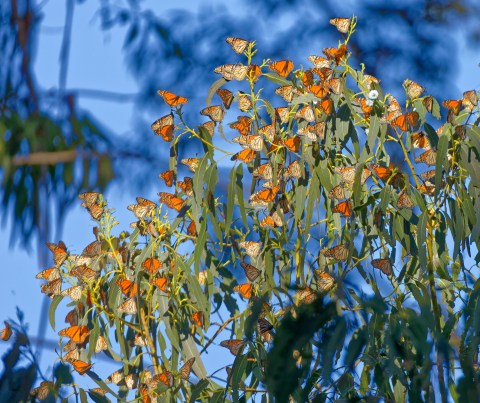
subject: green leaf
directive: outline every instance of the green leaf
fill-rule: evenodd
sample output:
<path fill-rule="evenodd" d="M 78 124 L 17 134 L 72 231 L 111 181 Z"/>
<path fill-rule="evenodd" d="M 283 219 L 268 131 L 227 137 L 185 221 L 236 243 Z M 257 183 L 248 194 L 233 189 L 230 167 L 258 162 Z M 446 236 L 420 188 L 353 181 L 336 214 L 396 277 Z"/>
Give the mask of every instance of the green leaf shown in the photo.
<path fill-rule="evenodd" d="M 405 403 L 406 401 L 407 394 L 406 393 L 406 388 L 402 383 L 400 380 L 397 380 L 394 387 L 394 392 L 395 402 L 398 403 Z"/>
<path fill-rule="evenodd" d="M 53 329 L 55 330 L 55 313 L 57 308 L 59 304 L 63 299 L 63 296 L 54 296 L 49 308 L 49 321 L 52 328 Z"/>

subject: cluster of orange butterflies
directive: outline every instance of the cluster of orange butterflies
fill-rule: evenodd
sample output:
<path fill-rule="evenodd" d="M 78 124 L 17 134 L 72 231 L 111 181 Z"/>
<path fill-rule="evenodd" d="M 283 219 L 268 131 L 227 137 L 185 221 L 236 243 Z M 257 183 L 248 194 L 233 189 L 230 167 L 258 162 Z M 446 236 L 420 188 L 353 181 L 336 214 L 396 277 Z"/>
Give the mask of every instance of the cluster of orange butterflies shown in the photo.
<path fill-rule="evenodd" d="M 268 63 L 268 70 L 264 71 L 264 65 L 234 63 L 219 66 L 213 71 L 223 77 L 224 83 L 247 80 L 252 84 L 263 76 L 283 84 L 274 91 L 289 105 L 272 109 L 266 121 L 261 117 L 254 97 L 241 91 L 234 93 L 223 87 L 216 91 L 220 103 L 203 108 L 199 113 L 209 119 L 197 129 L 204 136 L 213 136 L 218 125 L 222 124 L 228 110 L 234 105 L 242 112 L 229 126 L 235 134 L 228 140 L 242 148 L 230 158 L 248 165 L 256 185 L 249 197 L 250 207 L 263 209 L 256 225 L 264 231 L 285 226 L 291 213 L 290 201 L 299 180 L 309 179 L 301 154 L 307 147 L 318 148 L 326 138 L 337 109 L 345 98 L 345 82 L 340 68 L 348 57 L 347 40 L 337 47 L 323 49 L 323 56 L 311 55 L 308 59 L 314 66 L 306 70 L 296 70 L 292 60 L 280 60 Z M 68 339 L 63 359 L 71 364 L 78 373 L 85 375 L 93 365 L 82 360 L 90 337 L 90 329 L 81 324 L 85 305 L 92 306 L 92 285 L 100 277 L 94 261 L 104 255 L 101 239 L 97 240 L 88 245 L 79 256 L 70 256 L 63 242 L 46 244 L 53 254 L 54 266 L 40 272 L 36 277 L 47 281 L 40 288 L 49 297 L 67 296 L 78 303 L 65 319 L 71 326 L 60 331 L 59 335 Z M 427 134 L 419 130 L 420 115 L 412 106 L 416 100 L 431 114 L 437 103 L 431 96 L 423 96 L 425 88 L 411 80 L 405 80 L 404 86 L 409 99 L 407 111 L 403 111 L 397 99 L 390 95 L 385 101 L 373 97 L 354 97 L 351 107 L 368 123 L 373 114 L 379 115 L 381 123 L 400 136 L 407 131 L 413 151 L 424 150 L 413 161 L 431 166 L 436 165 L 436 151 Z M 354 219 L 353 190 L 357 180 L 363 186 L 371 176 L 375 183 L 394 188 L 397 210 L 415 208 L 408 176 L 395 166 L 371 163 L 367 165 L 330 166 L 336 184 L 325 195 L 331 202 L 331 212 L 340 214 L 346 221 Z M 107 378 L 107 382 L 138 389 L 145 401 L 149 401 L 159 382 L 171 389 L 177 375 L 187 381 L 194 361 L 191 357 L 176 375 L 167 371 L 155 376 L 148 371 L 138 374 L 119 370 Z M 234 246 L 242 257 L 240 264 L 248 281 L 233 288 L 242 298 L 253 301 L 258 297 L 258 284 L 262 278 L 262 242 L 243 240 Z M 158 192 L 160 202 L 185 217 L 189 216 L 189 198 L 194 197 L 194 177 L 177 178 L 176 167 L 160 173 L 160 177 L 173 192 Z M 130 225 L 142 234 L 157 238 L 166 234 L 166 227 L 158 220 L 158 203 L 138 196 L 135 204 L 128 206 L 138 220 Z M 165 90 L 157 91 L 172 111 L 151 124 L 153 132 L 167 142 L 173 142 L 176 129 L 175 115 L 188 99 Z M 115 282 L 124 298 L 116 310 L 118 315 L 136 315 L 142 291 L 133 276 L 125 271 Z M 299 286 L 295 299 L 298 303 L 311 303 L 320 295 L 330 292 L 338 284 L 333 276 L 322 269 L 316 269 L 313 284 Z M 169 273 L 162 269 L 175 265 L 173 261 L 168 264 L 152 256 L 140 263 L 149 284 L 161 293 L 169 293 Z M 470 113 L 479 105 L 476 91 L 467 91 L 462 99 L 444 101 L 443 105 L 448 111 L 448 122 L 453 123 L 462 110 Z M 102 196 L 95 192 L 86 192 L 79 196 L 93 220 L 101 220 L 107 210 Z M 346 242 L 319 251 L 328 263 L 348 261 L 353 247 Z M 257 324 L 257 335 L 269 344 L 274 338 L 274 327 L 265 317 L 274 317 L 269 305 L 265 303 Z M 421 194 L 434 195 L 435 169 L 419 175 L 424 184 L 417 189 Z M 244 339 L 230 339 L 219 343 L 235 356 L 242 354 L 249 343 Z M 244 54 L 252 50 L 253 42 L 232 37 L 226 40 L 236 54 Z M 389 277 L 393 275 L 392 264 L 388 258 L 373 259 L 371 265 Z M 352 19 L 336 18 L 329 21 L 343 34 L 348 35 L 352 32 Z M 371 93 L 379 87 L 379 79 L 364 74 L 360 86 Z M 204 312 L 195 309 L 189 317 L 193 326 L 204 327 Z M 194 175 L 201 163 L 200 158 L 185 158 L 180 160 Z M 103 337 L 99 336 L 95 342 L 95 353 L 111 348 Z M 194 240 L 198 233 L 192 218 L 185 228 L 186 235 Z M 77 278 L 77 284 L 62 291 L 63 277 Z M 131 267 L 125 247 L 114 258 Z M 103 306 L 108 307 L 106 292 L 98 286 Z M 136 334 L 134 344 L 143 347 L 146 341 Z M 199 284 L 205 284 L 206 272 L 199 272 Z M 41 385 L 36 392 L 40 395 L 48 385 Z M 2 337 L 8 337 L 8 330 L 3 330 Z M 66 263 L 67 273 L 61 270 Z M 441 134 L 443 126 L 436 133 Z"/>

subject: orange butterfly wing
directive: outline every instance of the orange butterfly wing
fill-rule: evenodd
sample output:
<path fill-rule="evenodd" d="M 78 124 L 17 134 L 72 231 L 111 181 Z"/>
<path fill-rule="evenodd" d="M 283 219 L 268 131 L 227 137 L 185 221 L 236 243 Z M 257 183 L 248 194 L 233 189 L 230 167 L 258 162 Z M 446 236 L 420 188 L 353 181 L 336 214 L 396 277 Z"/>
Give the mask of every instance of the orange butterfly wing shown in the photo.
<path fill-rule="evenodd" d="M 242 297 L 246 299 L 250 299 L 252 295 L 252 292 L 253 288 L 251 284 L 247 283 L 245 284 L 241 284 L 234 287 L 234 291 L 238 292 Z"/>
<path fill-rule="evenodd" d="M 300 138 L 299 136 L 295 136 L 282 141 L 283 145 L 291 151 L 297 153 L 298 153 L 301 143 Z"/>
<path fill-rule="evenodd" d="M 163 265 L 161 261 L 156 258 L 147 258 L 142 264 L 142 268 L 146 269 L 150 274 L 154 274 L 157 273 L 159 269 L 164 266 Z"/>
<path fill-rule="evenodd" d="M 82 325 L 83 326 L 73 326 L 63 329 L 58 332 L 58 335 L 63 336 L 69 337 L 74 343 L 81 344 L 85 342 L 85 341 L 88 337 L 90 333 L 90 331 L 87 327 Z"/>
<path fill-rule="evenodd" d="M 226 109 L 229 109 L 233 101 L 234 97 L 232 92 L 227 89 L 218 89 L 216 92 L 220 97 Z"/>
<path fill-rule="evenodd" d="M 160 95 L 169 106 L 174 107 L 184 104 L 188 102 L 188 99 L 185 97 L 179 96 L 171 92 L 164 90 L 158 90 L 156 94 Z"/>
<path fill-rule="evenodd" d="M 84 375 L 85 373 L 89 371 L 93 364 L 90 363 L 90 364 L 80 360 L 76 359 L 70 359 L 68 361 L 80 375 Z"/>
<path fill-rule="evenodd" d="M 275 62 L 274 62 L 269 65 L 270 70 L 271 70 L 275 72 L 280 76 L 285 78 L 286 77 L 290 74 L 294 67 L 294 65 L 292 61 L 288 60 L 283 60 Z"/>
<path fill-rule="evenodd" d="M 123 294 L 131 298 L 132 297 L 137 294 L 137 284 L 133 281 L 131 281 L 127 279 L 123 279 L 121 280 L 117 280 L 116 283 L 120 288 Z"/>
<path fill-rule="evenodd" d="M 152 279 L 152 283 L 162 291 L 165 292 L 167 292 L 168 283 L 168 279 L 164 277 L 160 277 L 159 278 L 155 278 L 153 281 Z"/>
<path fill-rule="evenodd" d="M 168 170 L 163 172 L 158 176 L 165 181 L 166 186 L 170 187 L 173 185 L 173 181 L 175 176 L 175 172 L 172 170 Z"/>
<path fill-rule="evenodd" d="M 242 161 L 246 163 L 250 163 L 254 159 L 256 155 L 255 151 L 249 148 L 245 148 L 245 149 L 232 156 L 231 160 L 233 161 L 238 160 Z"/>
<path fill-rule="evenodd" d="M 442 102 L 442 105 L 453 112 L 456 116 L 460 112 L 462 105 L 462 100 L 446 100 Z"/>
<path fill-rule="evenodd" d="M 351 217 L 353 213 L 352 203 L 348 200 L 335 205 L 332 209 L 332 212 L 336 213 L 340 213 L 342 215 L 346 217 Z"/>

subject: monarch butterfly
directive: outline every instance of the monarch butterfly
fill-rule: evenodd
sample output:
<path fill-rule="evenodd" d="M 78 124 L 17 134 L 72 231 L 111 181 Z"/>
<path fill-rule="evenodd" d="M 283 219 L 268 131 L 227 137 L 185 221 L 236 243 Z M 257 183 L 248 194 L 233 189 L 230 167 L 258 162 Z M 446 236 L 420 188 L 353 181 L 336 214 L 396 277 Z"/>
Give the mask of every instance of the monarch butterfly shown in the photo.
<path fill-rule="evenodd" d="M 295 76 L 300 78 L 304 87 L 307 87 L 313 85 L 314 81 L 314 78 L 313 71 L 309 69 L 310 70 L 302 71 L 297 71 L 295 74 Z"/>
<path fill-rule="evenodd" d="M 262 73 L 260 66 L 254 64 L 250 64 L 248 67 L 247 76 L 250 80 L 256 82 Z"/>
<path fill-rule="evenodd" d="M 328 194 L 328 198 L 331 199 L 335 199 L 340 200 L 345 199 L 345 191 L 342 185 L 336 185 Z"/>
<path fill-rule="evenodd" d="M 191 196 L 193 195 L 193 181 L 191 177 L 184 177 L 184 180 L 182 181 L 178 181 L 177 184 L 186 195 L 190 197 Z"/>
<path fill-rule="evenodd" d="M 420 97 L 423 93 L 425 90 L 425 88 L 419 84 L 411 80 L 407 79 L 405 79 L 403 83 L 403 85 L 405 88 L 408 96 L 412 99 L 416 99 Z"/>
<path fill-rule="evenodd" d="M 338 95 L 342 93 L 342 82 L 340 78 L 331 78 L 325 82 L 326 87 L 332 92 Z"/>
<path fill-rule="evenodd" d="M 325 257 L 333 258 L 339 261 L 342 261 L 347 260 L 349 251 L 349 245 L 348 243 L 344 243 L 330 248 L 328 249 L 322 249 L 321 252 Z"/>
<path fill-rule="evenodd" d="M 5 328 L 0 331 L 0 338 L 4 341 L 8 341 L 10 338 L 13 332 L 11 326 L 7 323 L 9 322 L 4 321 Z"/>
<path fill-rule="evenodd" d="M 258 335 L 262 337 L 262 338 L 265 342 L 270 343 L 273 339 L 273 337 L 271 331 L 273 329 L 273 325 L 265 319 L 260 317 L 257 321 L 257 331 Z"/>
<path fill-rule="evenodd" d="M 157 207 L 156 203 L 141 197 L 137 197 L 136 199 L 138 204 L 133 204 L 128 206 L 127 208 L 134 213 L 137 218 L 141 219 L 151 214 L 152 211 Z"/>
<path fill-rule="evenodd" d="M 245 66 L 240 63 L 236 64 L 226 64 L 218 67 L 214 69 L 214 72 L 222 75 L 225 80 L 229 81 L 233 80 L 242 81 L 245 77 L 249 71 L 249 66 Z"/>
<path fill-rule="evenodd" d="M 155 134 L 161 136 L 165 141 L 170 142 L 173 138 L 173 133 L 174 125 L 173 114 L 169 114 L 160 118 L 151 124 L 151 127 Z"/>
<path fill-rule="evenodd" d="M 66 289 L 67 290 L 62 291 L 61 294 L 63 296 L 69 296 L 73 301 L 77 301 L 81 299 L 83 288 L 81 285 L 77 285 Z"/>
<path fill-rule="evenodd" d="M 247 116 L 238 116 L 236 121 L 232 123 L 229 124 L 229 127 L 236 130 L 242 135 L 246 135 L 251 133 L 252 127 L 252 119 Z"/>
<path fill-rule="evenodd" d="M 180 198 L 179 198 L 172 194 L 163 192 L 159 192 L 158 194 L 160 197 L 160 201 L 165 204 L 170 208 L 177 210 L 175 211 L 180 211 L 184 205 L 186 201 Z"/>
<path fill-rule="evenodd" d="M 88 207 L 92 205 L 96 204 L 100 196 L 100 193 L 96 192 L 84 192 L 77 196 L 80 199 L 85 201 L 82 203 L 82 207 Z"/>
<path fill-rule="evenodd" d="M 80 375 L 84 375 L 85 373 L 89 371 L 93 364 L 90 363 L 90 364 L 80 360 L 76 359 L 71 359 L 67 361 L 73 366 L 74 370 L 80 374 Z"/>
<path fill-rule="evenodd" d="M 321 272 L 317 270 L 315 273 L 317 276 L 317 284 L 319 291 L 323 292 L 327 292 L 331 290 L 335 285 L 335 279 L 329 274 L 325 272 Z"/>
<path fill-rule="evenodd" d="M 135 315 L 137 312 L 137 305 L 134 299 L 130 298 L 131 299 L 128 299 L 122 303 L 117 307 L 117 312 L 121 314 L 126 314 Z"/>
<path fill-rule="evenodd" d="M 239 160 L 246 163 L 250 163 L 254 159 L 256 155 L 256 151 L 255 151 L 250 148 L 245 148 L 245 149 L 235 154 L 231 157 L 231 160 L 234 161 Z"/>
<path fill-rule="evenodd" d="M 474 90 L 470 90 L 463 93 L 462 104 L 465 109 L 469 112 L 472 112 L 475 106 L 477 106 L 478 102 L 478 98 L 477 94 Z"/>
<path fill-rule="evenodd" d="M 275 125 L 273 122 L 272 124 L 266 125 L 258 129 L 258 133 L 264 136 L 265 136 L 266 139 L 271 142 L 274 140 L 276 132 Z"/>
<path fill-rule="evenodd" d="M 195 226 L 195 221 L 192 220 L 188 226 L 187 229 L 187 234 L 191 236 L 191 237 L 195 237 L 197 236 L 196 225 Z"/>
<path fill-rule="evenodd" d="M 257 257 L 260 253 L 263 245 L 259 242 L 249 241 L 243 241 L 239 243 L 239 246 L 244 249 L 245 249 L 246 253 L 251 257 Z"/>
<path fill-rule="evenodd" d="M 211 121 L 207 121 L 199 126 L 201 130 L 202 128 L 206 130 L 210 136 L 214 136 L 215 122 Z"/>
<path fill-rule="evenodd" d="M 297 302 L 303 304 L 303 303 L 308 304 L 312 303 L 313 302 L 317 299 L 317 294 L 314 290 L 307 286 L 304 286 L 297 291 L 295 295 L 295 298 Z"/>
<path fill-rule="evenodd" d="M 232 92 L 227 89 L 223 89 L 221 88 L 216 91 L 217 95 L 221 98 L 222 102 L 226 109 L 229 109 L 233 101 L 234 97 Z"/>
<path fill-rule="evenodd" d="M 356 168 L 357 167 L 347 167 L 343 168 L 336 168 L 334 169 L 337 174 L 339 174 L 343 181 L 343 182 L 349 186 L 353 186 L 355 180 Z M 366 181 L 371 175 L 371 171 L 367 168 L 363 168 L 363 170 L 361 174 L 360 183 L 363 185 Z"/>
<path fill-rule="evenodd" d="M 403 114 L 402 113 L 401 107 L 396 98 L 392 96 L 389 96 L 388 101 L 388 105 L 387 110 L 388 114 L 387 114 L 386 119 L 389 123 L 390 122 Z"/>
<path fill-rule="evenodd" d="M 225 112 L 225 110 L 219 105 L 213 105 L 215 106 L 210 106 L 205 108 L 200 111 L 200 114 L 206 116 L 210 117 L 211 120 L 215 122 L 221 122 L 223 119 Z"/>
<path fill-rule="evenodd" d="M 203 311 L 199 311 L 192 313 L 190 317 L 192 319 L 193 323 L 199 327 L 203 328 L 204 320 L 204 316 Z"/>
<path fill-rule="evenodd" d="M 231 46 L 235 53 L 239 54 L 243 53 L 250 43 L 249 41 L 236 37 L 226 37 L 226 42 Z"/>
<path fill-rule="evenodd" d="M 334 109 L 334 104 L 332 99 L 327 97 L 327 98 L 322 99 L 320 103 L 318 104 L 323 111 L 324 111 L 326 115 L 331 115 Z"/>
<path fill-rule="evenodd" d="M 89 392 L 98 394 L 102 396 L 105 396 L 107 392 L 102 389 L 103 388 L 92 388 L 88 390 L 90 391 Z"/>
<path fill-rule="evenodd" d="M 159 178 L 164 180 L 166 185 L 166 186 L 170 187 L 174 184 L 173 183 L 175 176 L 175 171 L 171 170 L 168 170 L 161 173 L 160 172 Z"/>
<path fill-rule="evenodd" d="M 431 148 L 423 153 L 418 156 L 415 160 L 416 163 L 424 163 L 430 166 L 434 166 L 436 162 L 437 152 Z"/>
<path fill-rule="evenodd" d="M 340 65 L 339 64 L 347 54 L 347 48 L 345 44 L 341 44 L 338 48 L 326 48 L 322 49 L 322 51 L 327 57 L 329 59 L 333 61 L 334 60 L 336 65 Z"/>
<path fill-rule="evenodd" d="M 232 355 L 236 356 L 241 353 L 246 345 L 246 341 L 238 339 L 233 339 L 231 340 L 225 340 L 220 343 L 220 346 L 224 347 L 228 349 Z"/>
<path fill-rule="evenodd" d="M 144 269 L 151 274 L 156 274 L 159 270 L 159 269 L 163 267 L 163 264 L 159 259 L 155 258 L 147 258 L 142 264 L 142 268 Z"/>
<path fill-rule="evenodd" d="M 419 132 L 413 133 L 411 135 L 411 142 L 413 147 L 417 148 L 421 148 L 427 150 L 431 149 L 431 146 L 427 136 L 424 132 L 420 131 Z"/>
<path fill-rule="evenodd" d="M 37 279 L 41 279 L 49 281 L 52 281 L 57 279 L 61 277 L 61 273 L 59 269 L 56 267 L 52 267 L 44 270 L 43 270 L 37 274 L 35 278 Z"/>
<path fill-rule="evenodd" d="M 442 105 L 450 111 L 455 115 L 458 115 L 459 111 L 460 112 L 462 105 L 462 100 L 446 100 L 442 102 Z"/>
<path fill-rule="evenodd" d="M 300 138 L 299 136 L 295 136 L 286 139 L 282 141 L 282 143 L 286 148 L 292 152 L 296 153 L 300 150 L 301 142 Z"/>
<path fill-rule="evenodd" d="M 167 292 L 168 283 L 168 279 L 164 277 L 160 277 L 152 280 L 152 283 L 159 289 L 164 292 Z"/>
<path fill-rule="evenodd" d="M 251 195 L 250 199 L 251 203 L 253 201 L 262 204 L 267 204 L 273 201 L 275 198 L 280 189 L 280 185 L 276 185 L 269 189 L 260 190 Z"/>
<path fill-rule="evenodd" d="M 60 330 L 58 333 L 59 336 L 64 336 L 69 338 L 75 343 L 79 344 L 83 344 L 89 336 L 90 332 L 89 328 L 85 326 L 81 325 L 77 326 L 73 326 Z"/>
<path fill-rule="evenodd" d="M 61 293 L 62 278 L 58 278 L 56 279 L 48 282 L 48 283 L 41 285 L 41 292 L 52 298 L 55 296 L 62 294 Z"/>
<path fill-rule="evenodd" d="M 342 34 L 347 34 L 350 28 L 351 20 L 350 18 L 333 18 L 329 20 L 329 23 L 335 26 L 339 32 L 344 33 Z"/>
<path fill-rule="evenodd" d="M 66 353 L 63 357 L 63 361 L 77 360 L 80 359 L 80 352 L 78 348 L 76 343 L 74 343 L 70 340 L 64 347 L 64 349 Z"/>
<path fill-rule="evenodd" d="M 101 207 L 103 206 L 97 204 L 93 204 L 93 205 L 86 207 L 87 210 L 93 219 L 98 221 L 101 217 L 105 211 L 104 207 Z"/>
<path fill-rule="evenodd" d="M 66 249 L 66 245 L 62 242 L 64 241 L 59 241 L 59 243 L 58 244 L 50 243 L 46 243 L 47 246 L 53 254 L 53 258 L 55 266 L 55 267 L 59 267 L 64 263 L 68 256 L 69 255 Z"/>
<path fill-rule="evenodd" d="M 273 177 L 273 168 L 271 164 L 269 163 L 264 163 L 256 168 L 253 172 L 253 176 L 258 178 L 262 178 L 265 180 L 271 180 Z"/>
<path fill-rule="evenodd" d="M 69 323 L 72 326 L 78 325 L 78 321 L 79 313 L 76 307 L 68 312 L 65 318 L 65 323 Z"/>
<path fill-rule="evenodd" d="M 372 260 L 372 266 L 381 270 L 384 274 L 388 276 L 392 275 L 393 272 L 391 263 L 389 259 L 376 259 Z"/>
<path fill-rule="evenodd" d="M 132 374 L 129 374 L 125 377 L 124 382 L 127 387 L 127 388 L 131 390 L 136 388 L 138 381 L 138 375 L 134 373 L 130 373 Z"/>
<path fill-rule="evenodd" d="M 164 90 L 158 90 L 156 94 L 160 95 L 169 106 L 174 107 L 179 106 L 188 102 L 188 99 L 185 97 L 179 96 L 171 92 Z"/>
<path fill-rule="evenodd" d="M 246 299 L 250 299 L 252 295 L 252 291 L 253 289 L 251 284 L 247 283 L 243 284 L 240 284 L 234 287 L 234 291 L 238 292 L 242 297 Z"/>
<path fill-rule="evenodd" d="M 187 380 L 188 380 L 189 376 L 191 372 L 192 367 L 195 361 L 195 357 L 193 357 L 186 361 L 185 363 L 181 368 L 179 372 L 182 379 Z"/>
<path fill-rule="evenodd" d="M 405 191 L 402 191 L 399 196 L 397 203 L 397 208 L 400 209 L 404 208 L 408 209 L 412 209 L 414 207 L 414 203 L 413 202 L 409 196 Z"/>
<path fill-rule="evenodd" d="M 429 181 L 425 181 L 424 184 L 423 184 L 416 188 L 422 193 L 430 196 L 434 195 L 436 189 L 434 184 Z"/>
<path fill-rule="evenodd" d="M 308 125 L 304 128 L 300 130 L 298 130 L 297 134 L 300 135 L 304 135 L 309 139 L 313 141 L 315 141 L 319 139 L 325 139 L 326 122 L 319 122 L 314 125 Z"/>
<path fill-rule="evenodd" d="M 432 180 L 435 176 L 435 170 L 429 170 L 431 171 L 427 171 L 421 174 L 420 173 L 420 178 L 425 181 Z"/>
<path fill-rule="evenodd" d="M 92 280 L 96 279 L 99 275 L 99 273 L 83 264 L 79 266 L 75 266 L 70 272 L 71 275 L 76 277 L 80 280 L 84 282 L 92 281 Z"/>
<path fill-rule="evenodd" d="M 31 390 L 30 394 L 31 396 L 35 396 L 38 400 L 44 400 L 49 396 L 50 392 L 55 390 L 55 386 L 52 382 L 42 381 L 39 387 L 37 387 Z"/>
<path fill-rule="evenodd" d="M 282 97 L 286 102 L 290 102 L 293 100 L 293 96 L 298 94 L 298 91 L 291 85 L 285 85 L 287 86 L 282 86 L 278 88 L 275 90 L 275 94 L 276 94 Z"/>
<path fill-rule="evenodd" d="M 239 109 L 243 112 L 245 112 L 252 109 L 253 108 L 253 104 L 249 96 L 243 92 L 239 91 L 238 94 L 238 103 Z"/>
<path fill-rule="evenodd" d="M 106 342 L 104 337 L 100 335 L 97 340 L 95 349 L 95 353 L 99 353 L 104 350 L 108 350 L 108 346 Z"/>
<path fill-rule="evenodd" d="M 332 78 L 334 73 L 333 69 L 332 69 L 328 67 L 323 67 L 325 68 L 315 68 L 314 67 L 313 72 L 318 75 L 320 80 L 324 83 Z"/>
<path fill-rule="evenodd" d="M 373 108 L 371 105 L 367 105 L 367 103 L 366 99 L 357 97 L 353 99 L 359 104 L 363 114 L 364 114 L 365 119 L 368 121 L 371 114 L 373 110 Z"/>
<path fill-rule="evenodd" d="M 285 179 L 288 178 L 300 178 L 301 176 L 301 168 L 299 163 L 298 160 L 295 160 L 286 168 L 283 174 Z"/>
<path fill-rule="evenodd" d="M 422 101 L 422 103 L 425 107 L 428 112 L 431 113 L 432 113 L 433 110 L 434 100 L 433 96 L 426 96 Z"/>
<path fill-rule="evenodd" d="M 137 286 L 136 282 L 126 279 L 120 279 L 116 281 L 117 286 L 118 285 L 122 292 L 122 294 L 130 298 L 137 294 Z"/>
<path fill-rule="evenodd" d="M 111 374 L 105 379 L 105 383 L 113 383 L 117 385 L 118 384 L 122 381 L 124 377 L 123 374 L 123 370 L 117 370 Z"/>
<path fill-rule="evenodd" d="M 297 111 L 296 115 L 294 116 L 297 118 L 303 119 L 310 123 L 315 121 L 315 113 L 313 109 L 310 105 L 305 105 L 304 107 Z"/>
<path fill-rule="evenodd" d="M 165 371 L 162 373 L 154 376 L 153 379 L 157 384 L 161 382 L 165 385 L 170 388 L 173 387 L 174 383 L 174 378 L 172 373 L 168 371 Z"/>
<path fill-rule="evenodd" d="M 259 135 L 242 135 L 236 137 L 231 140 L 234 142 L 240 144 L 243 148 L 248 148 L 254 151 L 261 151 L 263 148 L 263 138 Z"/>
<path fill-rule="evenodd" d="M 240 263 L 245 272 L 247 279 L 251 282 L 255 281 L 260 275 L 261 271 L 252 265 L 244 262 L 240 262 Z"/>
<path fill-rule="evenodd" d="M 316 85 L 312 85 L 308 87 L 307 86 L 307 91 L 311 92 L 314 95 L 318 98 L 322 98 L 326 96 L 328 93 L 328 92 L 327 88 L 322 85 L 318 84 Z"/>
<path fill-rule="evenodd" d="M 101 251 L 101 247 L 102 245 L 100 241 L 96 241 L 92 242 L 84 248 L 82 252 L 82 256 L 84 256 L 94 258 L 100 255 Z"/>
<path fill-rule="evenodd" d="M 353 208 L 351 203 L 349 199 L 336 205 L 332 208 L 332 212 L 336 213 L 340 213 L 342 216 L 347 217 L 352 217 L 353 213 Z"/>
<path fill-rule="evenodd" d="M 292 61 L 288 60 L 282 60 L 280 61 L 274 62 L 269 65 L 269 69 L 275 72 L 280 76 L 285 78 L 286 77 L 290 74 L 294 67 L 294 65 Z"/>
<path fill-rule="evenodd" d="M 308 60 L 317 68 L 329 68 L 331 64 L 331 62 L 330 60 L 323 57 L 314 55 L 310 55 L 309 57 L 308 55 Z"/>
<path fill-rule="evenodd" d="M 276 115 L 282 124 L 287 122 L 288 121 L 289 113 L 289 109 L 286 107 L 277 107 L 279 108 L 275 108 L 275 111 Z"/>
<path fill-rule="evenodd" d="M 408 131 L 409 129 L 413 129 L 417 126 L 419 118 L 419 114 L 415 111 L 413 111 L 396 117 L 390 121 L 391 126 L 396 127 L 397 127 L 402 131 Z"/>
<path fill-rule="evenodd" d="M 181 159 L 181 161 L 180 162 L 185 165 L 190 169 L 190 171 L 194 173 L 198 167 L 199 165 L 199 159 L 197 158 L 184 158 L 186 159 Z"/>
<path fill-rule="evenodd" d="M 283 222 L 282 222 L 281 218 L 275 210 L 273 213 L 265 217 L 260 223 L 260 227 L 263 228 L 275 227 L 279 227 L 283 226 Z"/>
<path fill-rule="evenodd" d="M 366 85 L 368 89 L 371 89 L 373 83 L 374 84 L 378 85 L 380 84 L 380 80 L 375 77 L 374 76 L 365 74 L 363 77 L 363 81 Z"/>
<path fill-rule="evenodd" d="M 383 181 L 386 182 L 391 178 L 394 171 L 393 166 L 391 163 L 388 167 L 384 167 L 379 165 L 374 164 L 370 164 L 369 167 L 375 174 L 375 175 Z"/>
<path fill-rule="evenodd" d="M 135 346 L 144 347 L 147 345 L 146 340 L 140 335 L 142 334 L 137 333 L 134 337 L 134 344 Z"/>

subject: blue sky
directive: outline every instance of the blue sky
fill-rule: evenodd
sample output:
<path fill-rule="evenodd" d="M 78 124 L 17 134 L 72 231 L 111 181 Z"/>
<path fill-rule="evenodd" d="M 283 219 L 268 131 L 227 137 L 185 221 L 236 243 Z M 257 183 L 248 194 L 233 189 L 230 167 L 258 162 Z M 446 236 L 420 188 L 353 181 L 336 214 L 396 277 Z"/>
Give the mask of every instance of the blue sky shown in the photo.
<path fill-rule="evenodd" d="M 128 73 L 123 60 L 122 47 L 124 33 L 118 27 L 105 33 L 99 29 L 99 18 L 96 14 L 98 2 L 88 1 L 75 7 L 75 14 L 67 84 L 67 88 L 95 89 L 125 93 L 135 93 L 137 89 L 135 82 Z M 36 334 L 39 324 L 41 300 L 40 282 L 34 278 L 39 269 L 37 263 L 35 251 L 28 253 L 18 248 L 9 250 L 9 229 L 8 225 L 0 230 L 0 254 L 3 258 L 3 280 L 0 284 L 1 320 L 15 317 L 16 306 L 20 307 L 24 312 L 32 334 Z M 64 17 L 63 2 L 51 2 L 45 2 L 44 17 L 36 58 L 35 68 L 42 87 L 51 88 L 58 86 L 59 57 Z M 134 136 L 135 132 L 131 129 L 135 111 L 131 103 L 119 103 L 88 98 L 82 98 L 79 106 L 90 110 L 110 130 L 118 135 Z M 62 238 L 73 253 L 79 253 L 85 245 L 92 241 L 91 229 L 94 224 L 79 204 L 69 213 Z M 464 90 L 478 89 L 480 85 L 479 55 L 468 48 L 460 32 L 458 38 L 460 66 L 455 80 L 459 98 Z M 112 206 L 116 207 L 118 217 L 125 227 L 132 219 L 131 213 L 126 210 L 126 206 L 132 203 L 135 195 L 125 190 L 124 186 L 114 185 L 109 190 L 107 198 Z M 160 6 L 161 2 L 151 0 L 144 3 L 159 13 L 165 12 L 165 8 Z M 54 360 L 55 353 L 44 353 L 42 364 L 44 369 Z M 175 8 L 191 8 L 192 2 L 187 0 L 176 1 Z M 48 325 L 47 339 L 56 340 L 57 336 Z M 63 318 L 59 315 L 57 319 L 58 325 L 56 331 L 63 328 Z M 3 342 L 0 346 L 0 354 L 5 351 L 8 345 Z M 159 172 L 152 172 L 151 174 L 155 179 Z M 112 370 L 118 369 L 118 365 L 113 365 Z"/>

